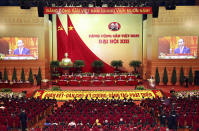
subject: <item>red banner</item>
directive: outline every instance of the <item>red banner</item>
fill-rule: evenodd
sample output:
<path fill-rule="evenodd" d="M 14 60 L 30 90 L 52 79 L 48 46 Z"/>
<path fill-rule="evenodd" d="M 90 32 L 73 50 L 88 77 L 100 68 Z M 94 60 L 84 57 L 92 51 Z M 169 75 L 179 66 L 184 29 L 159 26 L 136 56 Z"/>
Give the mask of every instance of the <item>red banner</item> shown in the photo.
<path fill-rule="evenodd" d="M 44 14 L 152 14 L 152 8 L 150 7 L 85 7 L 87 8 L 83 7 L 45 7 L 44 10 Z"/>

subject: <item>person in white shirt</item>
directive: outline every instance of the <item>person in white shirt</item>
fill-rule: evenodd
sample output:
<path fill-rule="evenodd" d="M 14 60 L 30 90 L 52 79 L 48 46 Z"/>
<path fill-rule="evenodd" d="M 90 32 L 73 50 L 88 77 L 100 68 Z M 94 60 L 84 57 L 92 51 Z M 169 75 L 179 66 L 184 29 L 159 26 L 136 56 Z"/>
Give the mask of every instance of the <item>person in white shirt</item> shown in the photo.
<path fill-rule="evenodd" d="M 72 121 L 67 125 L 73 128 L 76 128 L 76 124 L 74 120 L 70 120 Z"/>

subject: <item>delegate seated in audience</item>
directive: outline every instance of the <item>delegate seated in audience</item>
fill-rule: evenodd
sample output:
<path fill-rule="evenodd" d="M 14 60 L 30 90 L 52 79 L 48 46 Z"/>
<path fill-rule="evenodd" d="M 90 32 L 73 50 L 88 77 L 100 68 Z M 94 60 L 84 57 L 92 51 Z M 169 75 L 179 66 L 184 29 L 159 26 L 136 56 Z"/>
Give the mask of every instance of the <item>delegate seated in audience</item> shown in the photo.
<path fill-rule="evenodd" d="M 123 121 L 123 117 L 122 119 L 121 117 L 118 124 L 120 125 L 124 125 L 126 123 Z"/>
<path fill-rule="evenodd" d="M 99 122 L 99 119 L 96 119 L 95 124 L 94 122 L 93 127 L 98 126 L 96 127 L 101 127 L 102 124 Z"/>
<path fill-rule="evenodd" d="M 51 126 L 51 124 L 47 119 L 46 122 L 44 124 L 44 129 L 43 127 L 44 130 L 50 126 Z"/>
<path fill-rule="evenodd" d="M 92 124 L 91 124 L 89 119 L 87 119 L 87 121 L 86 126 L 90 128 L 92 128 Z"/>
<path fill-rule="evenodd" d="M 71 120 L 71 122 L 69 122 L 68 126 L 72 128 L 76 128 L 76 124 L 74 120 Z"/>
<path fill-rule="evenodd" d="M 59 124 L 55 122 L 53 123 L 51 124 L 53 125 L 57 125 Z"/>
<path fill-rule="evenodd" d="M 83 126 L 83 124 L 81 120 L 79 120 L 77 124 L 77 126 Z"/>
<path fill-rule="evenodd" d="M 131 81 L 133 80 L 132 77 L 129 77 L 128 80 Z"/>
<path fill-rule="evenodd" d="M 115 124 L 113 120 L 110 120 L 110 126 L 115 126 Z"/>
<path fill-rule="evenodd" d="M 104 119 L 103 126 L 109 126 L 109 123 L 107 119 L 105 121 Z"/>

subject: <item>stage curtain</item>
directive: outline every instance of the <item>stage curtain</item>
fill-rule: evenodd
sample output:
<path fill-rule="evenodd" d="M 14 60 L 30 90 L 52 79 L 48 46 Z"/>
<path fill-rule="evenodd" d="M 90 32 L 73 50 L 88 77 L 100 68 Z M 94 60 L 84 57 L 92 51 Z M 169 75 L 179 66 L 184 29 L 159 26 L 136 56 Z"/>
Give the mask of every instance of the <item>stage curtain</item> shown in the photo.
<path fill-rule="evenodd" d="M 95 60 L 100 60 L 86 45 L 80 37 L 76 31 L 69 16 L 69 15 L 67 16 L 68 20 L 68 36 L 66 46 L 66 48 L 65 48 L 68 53 L 69 56 L 68 57 L 74 62 L 76 60 L 83 60 L 85 63 L 85 67 L 83 68 L 83 72 L 92 72 L 92 68 L 91 63 Z M 114 68 L 104 62 L 103 61 L 104 65 L 103 72 L 113 72 L 114 70 Z M 60 39 L 60 36 L 59 37 Z"/>

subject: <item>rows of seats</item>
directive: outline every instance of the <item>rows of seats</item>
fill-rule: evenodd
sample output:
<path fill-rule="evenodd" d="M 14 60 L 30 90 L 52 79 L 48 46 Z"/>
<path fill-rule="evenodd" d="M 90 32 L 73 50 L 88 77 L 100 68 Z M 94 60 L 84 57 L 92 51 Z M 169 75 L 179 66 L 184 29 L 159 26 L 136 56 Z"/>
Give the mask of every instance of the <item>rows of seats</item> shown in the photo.
<path fill-rule="evenodd" d="M 71 130 L 134 130 L 147 130 L 166 131 L 167 128 L 174 129 L 188 127 L 192 130 L 196 130 L 199 129 L 199 125 L 198 121 L 199 117 L 199 98 L 196 96 L 192 97 L 186 98 L 175 98 L 175 97 L 164 99 L 156 98 L 158 99 L 148 99 L 142 100 L 139 105 L 135 104 L 132 99 L 128 99 L 124 98 L 123 100 L 114 99 L 114 97 L 111 99 L 90 99 L 92 100 L 84 99 L 76 99 L 64 102 L 65 103 L 55 110 L 51 109 L 57 104 L 55 100 L 46 100 L 18 98 L 0 98 L 0 129 L 6 129 L 7 127 L 15 129 L 20 128 L 20 124 L 19 115 L 21 109 L 25 109 L 28 117 L 28 127 L 30 127 L 46 116 L 46 121 L 47 125 L 42 128 L 35 128 L 34 131 L 41 131 L 44 129 L 47 131 L 60 130 L 58 131 Z M 166 121 L 165 126 L 159 123 L 162 114 L 166 114 Z M 172 116 L 172 125 L 174 124 L 173 122 L 176 121 L 176 128 L 170 127 L 170 116 Z M 71 121 L 75 123 L 75 127 L 70 125 Z M 49 115 L 51 111 L 53 111 L 51 115 Z M 175 121 L 173 119 L 175 115 Z"/>
<path fill-rule="evenodd" d="M 108 130 L 112 130 L 121 128 L 121 130 L 129 129 L 131 128 L 150 129 L 148 130 L 158 128 L 157 124 L 155 124 L 156 122 L 152 115 L 144 109 L 137 105 L 131 100 L 85 100 L 79 99 L 81 100 L 68 101 L 66 102 L 51 115 L 45 120 L 49 123 L 52 123 L 44 128 L 51 130 L 49 129 L 58 128 L 62 130 L 62 129 L 77 130 L 81 129 L 82 130 L 87 130 L 91 129 L 98 130 L 103 129 Z M 73 127 L 69 126 L 69 122 L 74 121 L 77 125 L 78 126 Z M 95 123 L 97 119 L 101 125 L 96 127 Z M 109 123 L 109 125 L 104 125 L 106 119 Z M 81 121 L 82 125 L 78 125 L 79 121 L 80 123 Z"/>
<path fill-rule="evenodd" d="M 167 119 L 166 118 L 166 123 L 169 123 L 169 114 L 173 111 L 176 115 L 176 121 L 177 121 L 175 126 L 179 128 L 179 127 L 181 128 L 188 127 L 195 130 L 198 129 L 199 129 L 199 122 L 198 124 L 199 116 L 199 98 L 194 96 L 195 97 L 183 98 L 178 98 L 174 97 L 164 100 L 156 99 L 152 100 L 148 99 L 142 101 L 141 105 L 147 110 L 151 110 L 152 109 L 154 110 L 154 114 L 156 114 L 156 117 L 161 114 L 164 113 Z"/>
<path fill-rule="evenodd" d="M 155 130 L 166 131 L 167 128 L 174 130 L 187 127 L 195 131 L 199 129 L 199 125 L 198 121 L 199 117 L 199 97 L 183 98 L 178 98 L 172 97 L 174 98 L 162 99 L 159 98 L 155 99 L 146 99 L 141 102 L 140 105 L 136 105 L 132 100 L 116 100 L 114 99 L 110 100 L 106 99 L 98 100 L 85 100 L 81 99 L 79 100 L 67 101 L 50 116 L 46 119 L 48 123 L 52 123 L 44 128 L 47 130 L 54 130 L 58 129 L 63 130 Z M 161 118 L 162 114 L 165 114 L 166 118 L 165 125 L 162 125 Z M 68 124 L 72 121 L 76 123 L 76 127 L 72 127 Z M 95 125 L 97 119 L 101 126 Z M 108 121 L 108 127 L 105 123 L 105 121 Z M 81 125 L 77 125 L 80 121 Z M 121 117 L 122 119 L 122 125 L 121 122 Z M 174 124 L 176 120 L 176 125 Z"/>
<path fill-rule="evenodd" d="M 45 116 L 51 112 L 51 110 L 56 103 L 56 100 L 41 100 L 37 99 L 15 98 L 10 98 L 2 97 L 4 98 L 0 98 L 0 125 L 3 129 L 3 127 L 7 127 L 12 129 L 16 129 L 21 127 L 21 125 L 19 115 L 21 111 L 21 109 L 25 110 L 25 111 L 27 115 L 28 123 L 28 127 L 30 127 L 36 123 Z"/>

